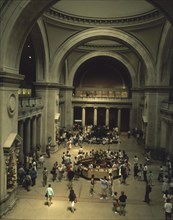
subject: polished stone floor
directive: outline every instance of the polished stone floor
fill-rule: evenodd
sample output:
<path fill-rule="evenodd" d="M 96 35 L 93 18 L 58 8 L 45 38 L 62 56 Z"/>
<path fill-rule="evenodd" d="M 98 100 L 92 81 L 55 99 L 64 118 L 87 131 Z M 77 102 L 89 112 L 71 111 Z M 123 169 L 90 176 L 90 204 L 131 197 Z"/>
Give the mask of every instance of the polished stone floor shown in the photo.
<path fill-rule="evenodd" d="M 134 220 L 164 220 L 163 200 L 161 190 L 162 184 L 157 181 L 158 174 L 161 163 L 160 161 L 153 161 L 149 168 L 154 174 L 153 188 L 150 196 L 152 201 L 149 205 L 144 202 L 145 186 L 145 182 L 136 180 L 133 177 L 133 167 L 130 175 L 127 180 L 127 185 L 120 184 L 119 179 L 114 180 L 114 190 L 118 192 L 119 195 L 122 190 L 127 194 L 128 200 L 127 198 L 126 214 L 125 216 L 116 215 L 112 210 L 112 198 L 110 197 L 106 200 L 100 200 L 100 181 L 97 181 L 95 188 L 96 192 L 92 199 L 89 194 L 90 181 L 82 178 L 74 181 L 73 187 L 77 195 L 78 201 L 75 205 L 76 210 L 73 214 L 68 210 L 69 204 L 68 197 L 69 191 L 67 187 L 67 182 L 65 179 L 60 182 L 52 182 L 51 178 L 51 174 L 49 174 L 49 183 L 51 183 L 55 193 L 55 197 L 53 199 L 53 203 L 49 208 L 45 203 L 45 196 L 44 198 L 46 187 L 42 187 L 42 170 L 38 168 L 38 175 L 36 183 L 36 186 L 32 187 L 31 191 L 27 192 L 23 187 L 19 187 L 17 196 L 18 198 L 16 205 L 14 207 L 3 219 L 14 220 L 34 220 L 32 219 L 41 220 L 47 219 L 54 220 L 65 220 L 69 219 L 80 220 L 111 220 L 115 219 Z M 131 137 L 129 140 L 124 134 L 121 138 L 121 144 L 114 144 L 109 146 L 112 151 L 116 151 L 119 149 L 125 150 L 129 156 L 131 164 L 133 165 L 133 159 L 134 155 L 137 155 L 139 159 L 139 163 L 144 163 L 144 150 L 142 146 L 136 144 L 135 139 Z M 50 170 L 55 161 L 61 161 L 62 152 L 67 150 L 61 146 L 55 154 L 51 154 L 51 158 L 46 158 L 45 166 Z M 108 149 L 108 146 L 102 145 L 94 145 L 84 144 L 83 147 L 84 151 L 89 151 L 92 149 Z M 78 152 L 78 147 L 72 147 L 71 151 L 72 159 Z"/>

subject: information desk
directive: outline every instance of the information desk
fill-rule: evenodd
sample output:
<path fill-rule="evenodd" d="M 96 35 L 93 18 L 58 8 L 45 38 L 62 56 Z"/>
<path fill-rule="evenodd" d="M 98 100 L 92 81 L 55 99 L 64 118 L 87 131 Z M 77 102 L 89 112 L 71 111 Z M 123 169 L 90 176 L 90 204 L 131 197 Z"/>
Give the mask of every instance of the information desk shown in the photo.
<path fill-rule="evenodd" d="M 105 168 L 106 169 L 100 168 L 99 169 L 97 168 L 89 169 L 85 167 L 82 167 L 82 171 L 81 173 L 82 177 L 86 178 L 87 179 L 91 179 L 91 176 L 94 175 L 95 179 L 99 179 L 105 177 L 105 175 L 107 179 L 109 175 L 109 170 Z M 114 179 L 119 177 L 119 170 L 116 170 L 112 171 L 112 174 Z"/>

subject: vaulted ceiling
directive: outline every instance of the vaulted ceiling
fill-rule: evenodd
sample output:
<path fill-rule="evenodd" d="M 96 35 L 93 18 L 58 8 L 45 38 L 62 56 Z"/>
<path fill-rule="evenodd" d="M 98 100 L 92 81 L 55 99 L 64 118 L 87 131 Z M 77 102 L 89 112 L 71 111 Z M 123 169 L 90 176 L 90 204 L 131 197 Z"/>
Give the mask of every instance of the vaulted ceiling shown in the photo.
<path fill-rule="evenodd" d="M 103 18 L 101 19 L 110 18 L 116 18 L 133 16 L 137 16 L 137 15 L 152 11 L 155 7 L 146 1 L 144 0 L 137 1 L 131 0 L 112 0 L 106 1 L 100 0 L 102 1 L 94 0 L 87 0 L 83 1 L 79 0 L 62 0 L 58 2 L 51 8 L 53 8 L 64 13 L 68 14 L 72 16 L 77 16 L 95 18 Z"/>

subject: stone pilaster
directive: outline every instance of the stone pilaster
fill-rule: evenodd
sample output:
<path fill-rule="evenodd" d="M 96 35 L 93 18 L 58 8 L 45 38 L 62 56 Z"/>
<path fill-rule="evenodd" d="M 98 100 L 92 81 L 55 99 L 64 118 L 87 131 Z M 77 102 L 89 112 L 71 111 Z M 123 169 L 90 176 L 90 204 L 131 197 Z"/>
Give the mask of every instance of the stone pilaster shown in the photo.
<path fill-rule="evenodd" d="M 161 128 L 160 112 L 161 102 L 168 99 L 168 89 L 170 88 L 158 87 L 160 86 L 156 87 L 152 86 L 154 87 L 146 87 L 145 90 L 145 101 L 144 106 L 145 110 L 145 114 L 147 118 L 146 140 L 146 147 L 154 149 L 159 148 L 163 148 L 163 140 L 161 137 L 164 133 L 160 131 L 164 128 L 163 127 Z M 166 131 L 167 133 L 167 128 Z"/>
<path fill-rule="evenodd" d="M 82 123 L 83 129 L 85 126 L 85 120 L 86 114 L 85 107 L 82 107 Z"/>
<path fill-rule="evenodd" d="M 173 144 L 173 124 L 172 122 L 169 126 L 169 130 L 168 133 L 169 137 L 169 141 L 168 145 L 170 154 L 173 155 L 173 146 L 172 148 Z"/>
<path fill-rule="evenodd" d="M 18 132 L 20 136 L 22 139 L 23 141 L 24 133 L 24 122 L 22 119 L 20 122 L 19 120 L 18 127 Z M 24 149 L 23 142 L 22 140 L 20 151 L 19 157 L 19 161 L 23 164 L 24 164 L 24 151 L 23 147 Z"/>
<path fill-rule="evenodd" d="M 36 150 L 36 138 L 37 134 L 36 123 L 36 117 L 33 117 L 32 120 L 32 150 Z"/>
<path fill-rule="evenodd" d="M 72 100 L 72 96 L 73 88 L 69 87 L 66 87 L 62 90 L 64 90 L 64 102 L 65 100 L 64 105 L 64 126 L 68 129 L 70 129 L 72 127 L 73 123 L 73 111 Z"/>
<path fill-rule="evenodd" d="M 105 125 L 108 126 L 109 126 L 109 108 L 106 108 L 106 118 Z"/>
<path fill-rule="evenodd" d="M 97 125 L 97 107 L 94 107 L 94 125 Z"/>
<path fill-rule="evenodd" d="M 27 156 L 30 152 L 31 154 L 31 119 L 29 118 L 28 117 L 25 121 L 25 135 L 26 133 L 25 139 L 26 143 L 25 141 L 25 147 L 24 145 L 25 149 L 25 153 Z"/>
<path fill-rule="evenodd" d="M 43 106 L 44 106 L 42 115 L 40 120 L 41 124 L 42 133 L 39 134 L 41 134 L 40 139 L 41 137 L 40 144 L 42 153 L 43 151 L 44 153 L 46 149 L 46 145 L 48 144 L 48 137 L 51 137 L 52 143 L 53 144 L 57 143 L 56 142 L 56 132 L 55 117 L 58 110 L 57 109 L 57 103 L 59 103 L 59 89 L 60 85 L 56 83 L 44 83 L 38 82 L 35 84 L 36 88 L 36 95 L 42 98 L 43 102 Z"/>
<path fill-rule="evenodd" d="M 7 169 L 5 161 L 6 161 L 6 156 L 4 150 L 4 145 L 8 139 L 9 135 L 12 134 L 17 134 L 18 132 L 18 127 L 17 129 L 18 123 L 18 89 L 20 81 L 20 80 L 24 78 L 18 74 L 13 73 L 15 74 L 4 72 L 0 72 L 0 126 L 0 159 L 0 217 L 9 210 L 9 207 L 12 207 L 15 203 L 16 198 L 14 196 L 16 192 L 15 187 L 9 195 L 7 191 Z M 16 170 L 16 163 L 14 169 Z"/>
<path fill-rule="evenodd" d="M 117 122 L 118 130 L 121 131 L 121 109 L 119 107 L 118 112 L 118 118 Z"/>
<path fill-rule="evenodd" d="M 132 93 L 132 105 L 130 115 L 130 128 L 140 127 L 139 126 L 139 114 L 140 114 L 139 110 L 139 106 L 141 95 L 141 91 L 136 89 L 137 90 L 133 90 Z"/>
<path fill-rule="evenodd" d="M 147 120 L 146 140 L 146 146 L 150 148 L 155 148 L 162 147 L 164 146 L 162 142 L 163 140 L 161 137 L 161 135 L 166 135 L 166 131 L 163 126 L 161 129 L 160 110 L 161 103 L 164 99 L 165 101 L 168 97 L 167 92 L 167 88 L 159 87 L 149 87 L 151 88 L 146 88 L 145 95 L 145 104 Z M 160 130 L 162 130 L 162 131 L 161 133 Z M 165 130 L 164 132 L 163 129 Z"/>
<path fill-rule="evenodd" d="M 41 114 L 37 116 L 36 119 L 36 126 L 37 124 L 36 129 L 36 134 L 37 132 L 36 141 L 36 146 L 41 146 L 42 134 L 43 129 L 42 128 L 42 115 Z"/>

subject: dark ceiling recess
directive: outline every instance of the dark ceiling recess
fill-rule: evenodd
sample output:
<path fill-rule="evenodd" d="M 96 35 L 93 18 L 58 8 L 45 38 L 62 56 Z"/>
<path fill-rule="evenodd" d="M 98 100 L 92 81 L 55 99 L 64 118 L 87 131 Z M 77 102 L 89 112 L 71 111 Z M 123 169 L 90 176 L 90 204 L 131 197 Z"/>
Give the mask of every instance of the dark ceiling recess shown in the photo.
<path fill-rule="evenodd" d="M 24 45 L 23 50 L 21 56 L 19 71 L 20 74 L 25 75 L 24 82 L 23 80 L 22 85 L 29 87 L 32 87 L 32 83 L 35 82 L 36 78 L 36 65 L 35 54 L 32 41 L 30 36 L 29 36 L 26 41 Z"/>
<path fill-rule="evenodd" d="M 78 87 L 85 88 L 121 88 L 125 87 L 129 89 L 130 89 L 132 85 L 131 78 L 129 72 L 125 66 L 119 61 L 113 58 L 105 56 L 100 56 L 89 59 L 80 66 L 76 72 L 74 79 L 74 83 L 73 84 L 75 88 L 80 88 Z"/>

